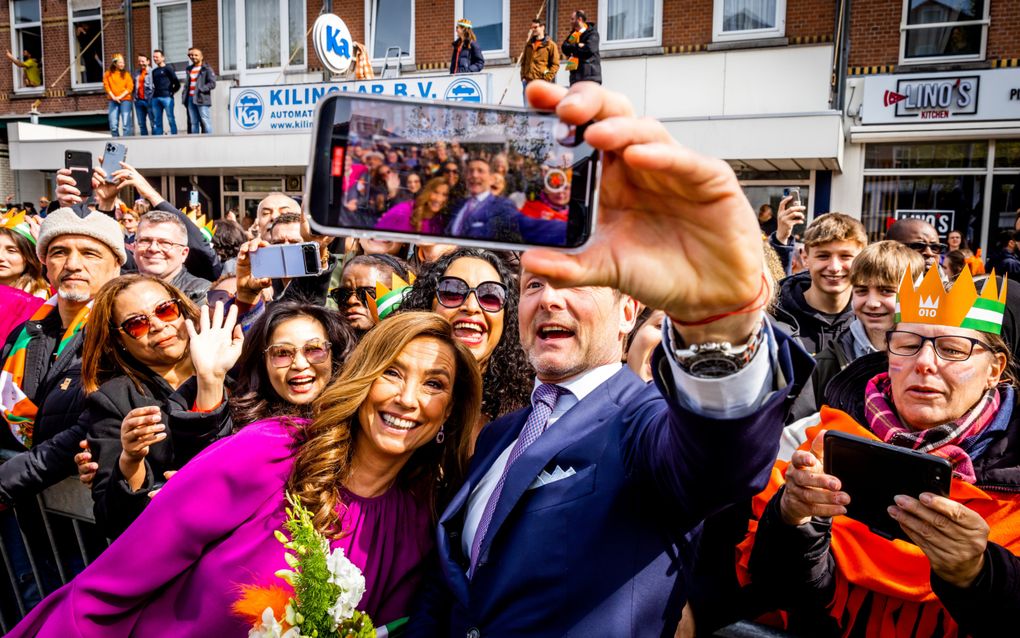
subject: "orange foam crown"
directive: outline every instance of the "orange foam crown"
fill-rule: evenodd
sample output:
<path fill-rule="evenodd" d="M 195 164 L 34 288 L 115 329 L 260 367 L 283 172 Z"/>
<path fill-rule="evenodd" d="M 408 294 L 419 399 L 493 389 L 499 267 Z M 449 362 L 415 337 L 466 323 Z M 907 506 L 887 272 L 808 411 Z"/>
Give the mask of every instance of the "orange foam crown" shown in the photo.
<path fill-rule="evenodd" d="M 997 290 L 994 269 L 979 296 L 970 269 L 964 268 L 950 290 L 946 291 L 936 266 L 930 269 L 915 290 L 911 271 L 908 266 L 899 288 L 896 306 L 896 322 L 915 323 L 953 327 L 969 328 L 996 334 L 1000 334 L 1005 306 L 1007 283 L 1004 279 L 1001 290 Z"/>

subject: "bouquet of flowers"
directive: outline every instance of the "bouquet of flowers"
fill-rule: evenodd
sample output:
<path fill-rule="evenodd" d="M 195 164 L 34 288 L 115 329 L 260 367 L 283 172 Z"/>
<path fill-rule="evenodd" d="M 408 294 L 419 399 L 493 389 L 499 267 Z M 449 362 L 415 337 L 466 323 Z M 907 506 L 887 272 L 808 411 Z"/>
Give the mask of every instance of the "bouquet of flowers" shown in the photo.
<path fill-rule="evenodd" d="M 285 547 L 285 558 L 290 569 L 278 570 L 275 575 L 289 586 L 276 585 L 270 586 L 246 585 L 241 587 L 241 597 L 233 605 L 234 612 L 253 623 L 248 638 L 297 638 L 304 637 L 333 638 L 376 638 L 376 631 L 368 615 L 355 609 L 365 592 L 365 579 L 360 570 L 348 559 L 341 548 L 331 550 L 328 540 L 314 527 L 311 514 L 292 494 L 288 493 L 287 521 L 283 524 L 287 534 L 277 530 L 274 535 Z"/>

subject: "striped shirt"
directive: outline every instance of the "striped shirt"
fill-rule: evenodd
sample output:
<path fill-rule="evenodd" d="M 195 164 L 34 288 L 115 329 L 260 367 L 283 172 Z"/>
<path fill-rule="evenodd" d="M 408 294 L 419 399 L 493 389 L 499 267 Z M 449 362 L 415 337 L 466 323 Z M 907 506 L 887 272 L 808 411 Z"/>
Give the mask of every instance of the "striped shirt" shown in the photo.
<path fill-rule="evenodd" d="M 196 89 L 197 78 L 201 70 L 201 65 L 196 65 L 191 68 L 189 73 L 190 77 L 189 86 L 189 96 L 194 97 Z"/>

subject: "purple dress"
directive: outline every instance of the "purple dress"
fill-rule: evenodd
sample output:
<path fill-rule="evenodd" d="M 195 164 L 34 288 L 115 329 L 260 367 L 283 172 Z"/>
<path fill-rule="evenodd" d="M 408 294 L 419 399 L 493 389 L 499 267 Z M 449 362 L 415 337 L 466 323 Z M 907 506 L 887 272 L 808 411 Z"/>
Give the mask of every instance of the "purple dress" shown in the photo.
<path fill-rule="evenodd" d="M 92 564 L 67 585 L 48 596 L 7 637 L 148 637 L 212 636 L 224 638 L 247 636 L 250 626 L 230 612 L 240 583 L 283 584 L 273 573 L 286 567 L 282 545 L 272 535 L 285 521 L 285 486 L 293 465 L 296 428 L 274 419 L 258 422 L 209 447 L 172 478 L 138 519 Z M 366 593 L 359 605 L 379 626 L 408 615 L 424 569 L 424 558 L 434 546 L 428 507 L 396 487 L 371 499 L 346 496 L 341 516 L 346 534 L 331 545 L 341 548 L 366 577 Z"/>
<path fill-rule="evenodd" d="M 416 233 L 411 224 L 411 220 L 413 213 L 414 200 L 407 200 L 392 207 L 381 216 L 375 225 L 375 229 Z M 430 219 L 423 219 L 420 233 L 428 235 L 443 235 L 446 225 L 443 215 L 437 215 Z"/>

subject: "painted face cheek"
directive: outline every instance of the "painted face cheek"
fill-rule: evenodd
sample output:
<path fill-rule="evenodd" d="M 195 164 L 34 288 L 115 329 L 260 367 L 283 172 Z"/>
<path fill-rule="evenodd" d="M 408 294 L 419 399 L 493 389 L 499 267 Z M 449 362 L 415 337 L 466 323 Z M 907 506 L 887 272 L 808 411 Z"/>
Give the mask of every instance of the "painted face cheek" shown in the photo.
<path fill-rule="evenodd" d="M 904 368 L 905 365 L 902 358 L 899 357 L 895 358 L 890 358 L 888 367 L 890 372 L 901 372 Z"/>

